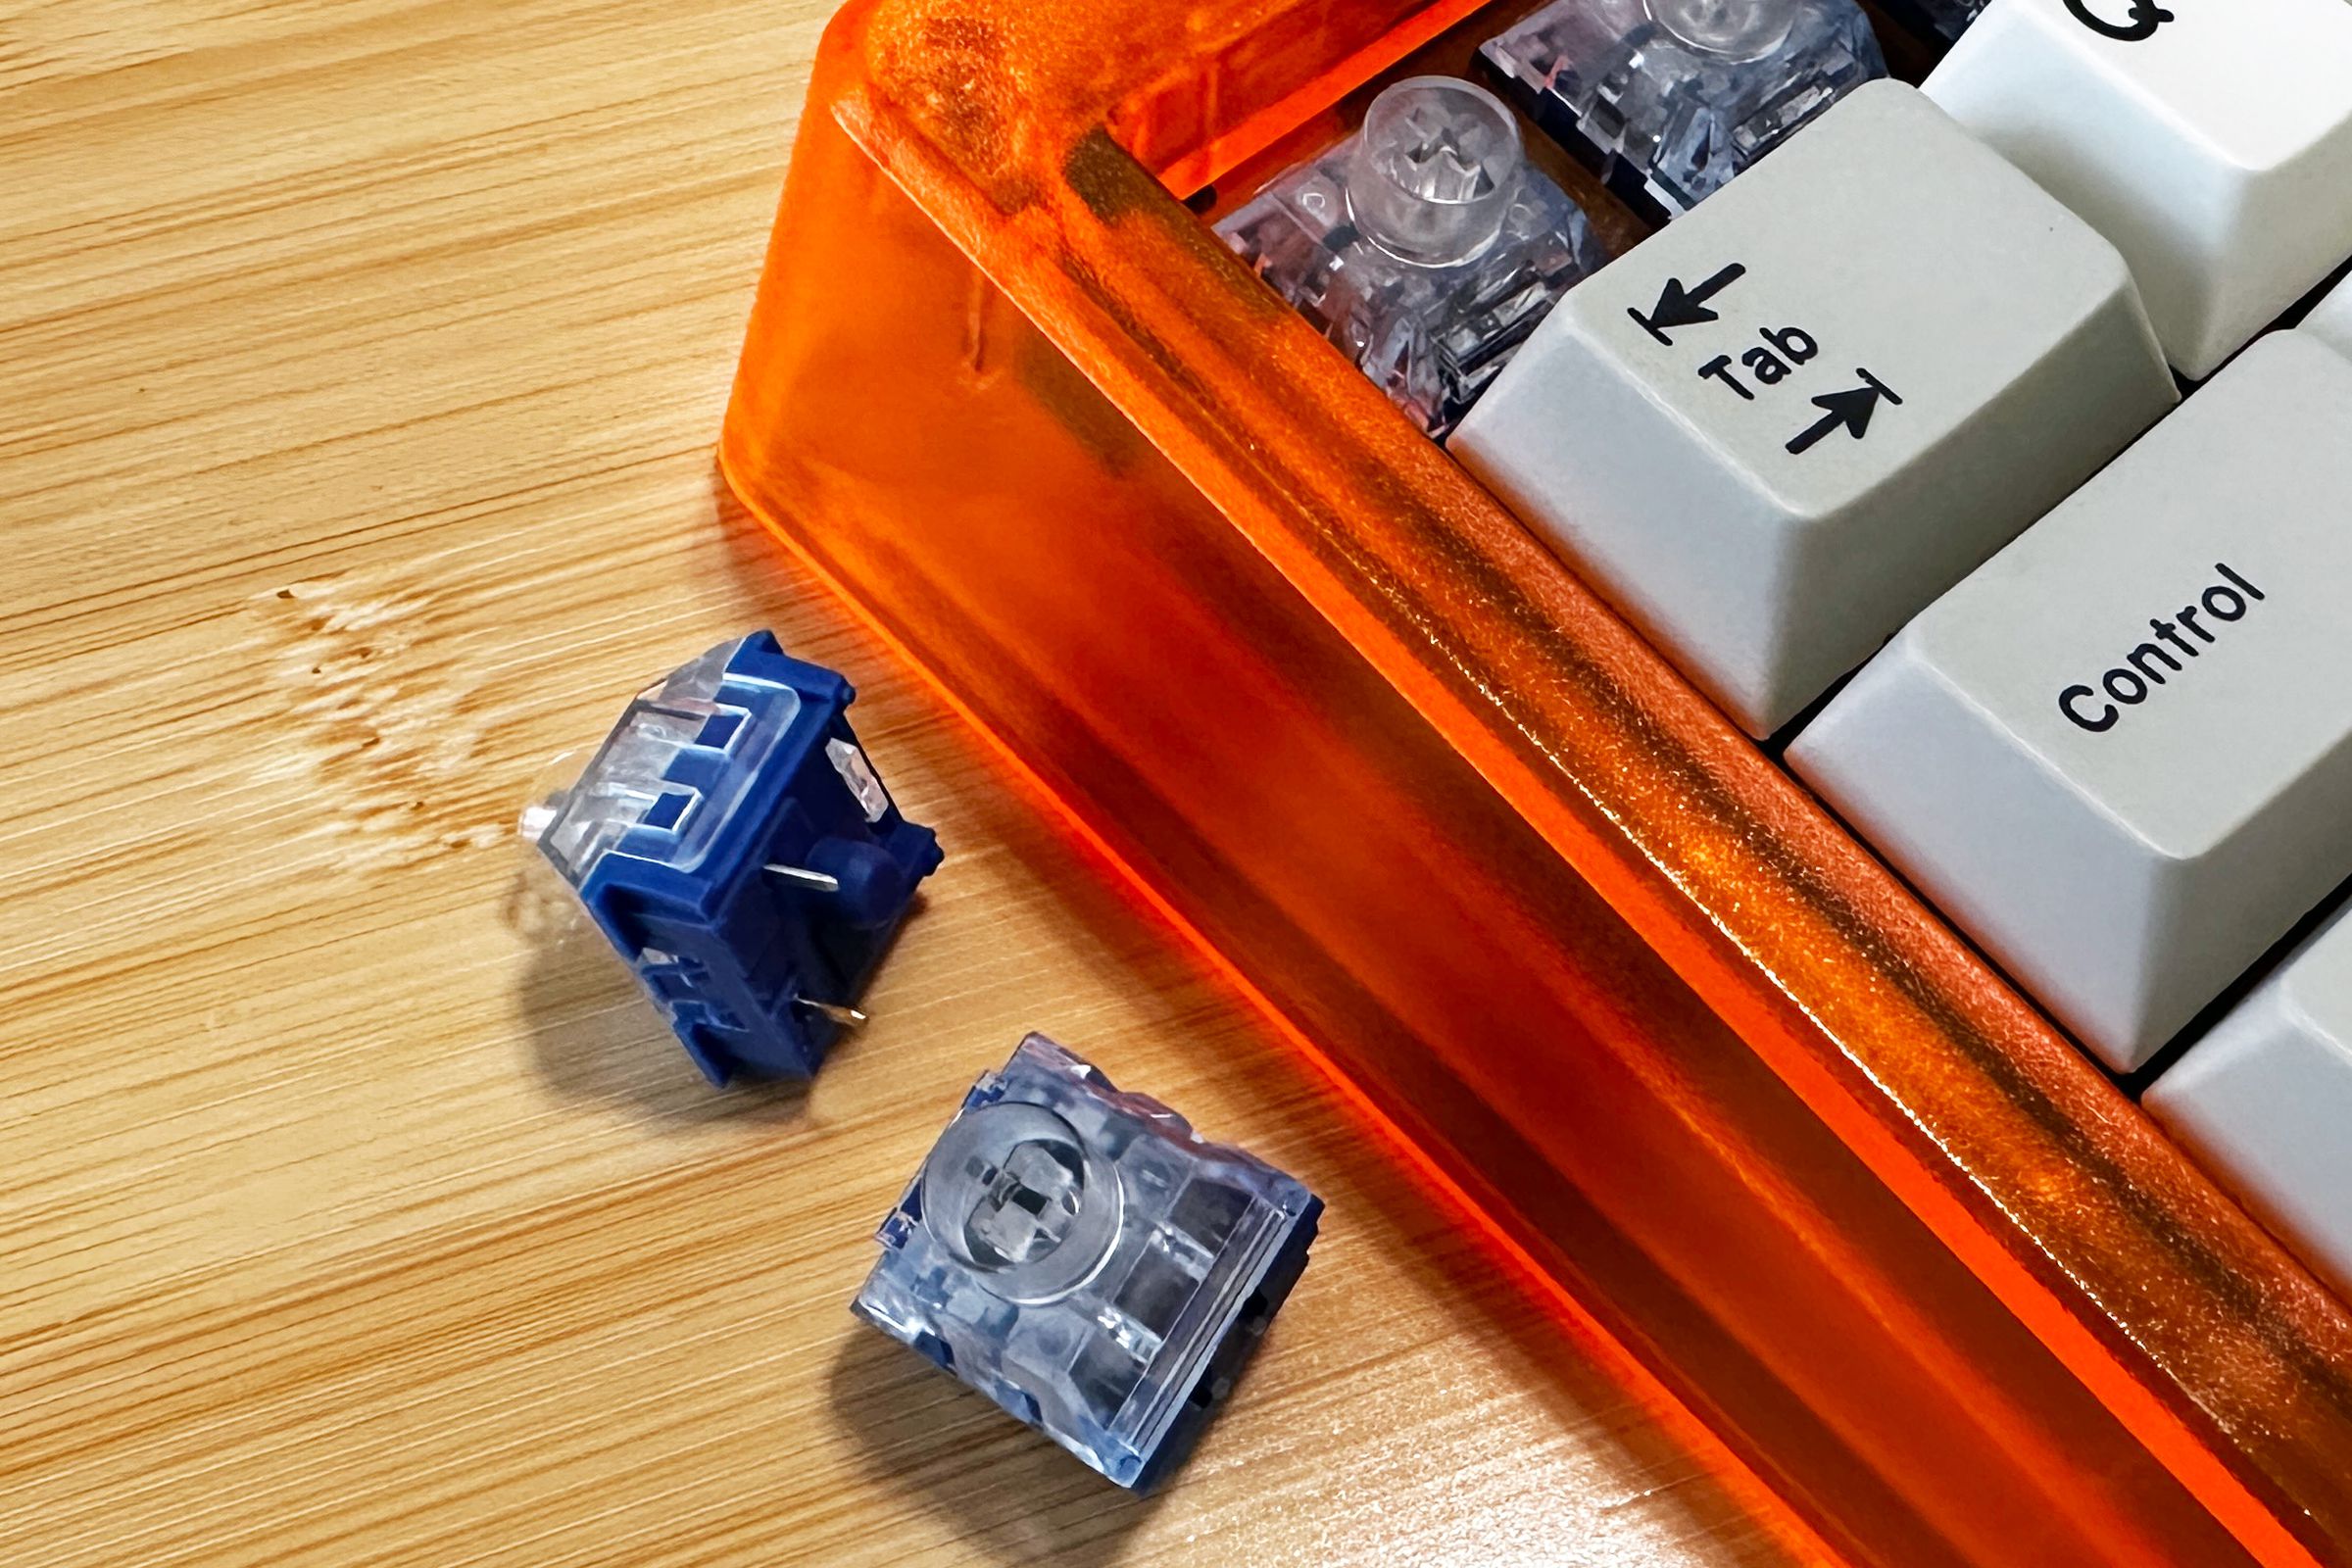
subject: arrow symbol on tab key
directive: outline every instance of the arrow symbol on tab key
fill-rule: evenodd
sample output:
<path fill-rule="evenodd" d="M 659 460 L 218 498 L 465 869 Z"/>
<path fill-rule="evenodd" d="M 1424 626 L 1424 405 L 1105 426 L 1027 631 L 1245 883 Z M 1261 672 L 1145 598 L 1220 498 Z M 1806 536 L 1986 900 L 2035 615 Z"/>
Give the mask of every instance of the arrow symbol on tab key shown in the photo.
<path fill-rule="evenodd" d="M 1662 291 L 1657 305 L 1647 317 L 1629 306 L 1627 315 L 1662 345 L 1672 347 L 1672 339 L 1666 334 L 1673 328 L 1696 325 L 1718 320 L 1718 313 L 1708 307 L 1707 301 L 1744 275 L 1744 266 L 1734 262 L 1693 288 L 1686 288 L 1679 278 L 1669 278 Z"/>
<path fill-rule="evenodd" d="M 1786 444 L 1788 453 L 1800 456 L 1838 429 L 1846 428 L 1855 441 L 1864 438 L 1881 401 L 1900 407 L 1902 399 L 1866 369 L 1855 371 L 1865 385 L 1852 390 L 1812 398 L 1813 405 L 1825 411 L 1825 416 Z"/>

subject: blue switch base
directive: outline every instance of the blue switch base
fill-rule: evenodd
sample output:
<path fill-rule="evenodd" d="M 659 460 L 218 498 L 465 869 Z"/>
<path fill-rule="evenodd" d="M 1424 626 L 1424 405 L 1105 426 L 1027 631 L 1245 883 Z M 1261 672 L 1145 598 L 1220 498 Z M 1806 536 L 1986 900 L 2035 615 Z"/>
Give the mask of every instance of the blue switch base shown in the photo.
<path fill-rule="evenodd" d="M 636 698 L 577 780 L 533 811 L 539 845 L 663 1011 L 688 1054 L 714 1084 L 746 1077 L 805 1077 L 815 1072 L 888 950 L 919 884 L 943 859 L 935 833 L 904 817 L 872 769 L 845 715 L 856 692 L 838 672 L 785 656 L 771 633 L 761 632 L 712 650 Z"/>

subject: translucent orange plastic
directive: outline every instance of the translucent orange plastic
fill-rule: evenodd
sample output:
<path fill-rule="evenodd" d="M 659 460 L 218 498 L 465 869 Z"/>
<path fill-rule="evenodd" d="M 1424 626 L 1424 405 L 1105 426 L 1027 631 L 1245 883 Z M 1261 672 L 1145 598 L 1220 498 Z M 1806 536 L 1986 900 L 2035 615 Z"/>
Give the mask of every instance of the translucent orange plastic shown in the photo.
<path fill-rule="evenodd" d="M 1323 112 L 1475 9 L 1389 0 L 866 0 L 842 14 L 823 48 L 721 448 L 739 497 L 893 638 L 1445 1182 L 1624 1351 L 1628 1387 L 1664 1406 L 1694 1454 L 1740 1485 L 1791 1556 L 1900 1567 L 2352 1562 L 2352 1318 L 1896 881 L 1222 248 L 1176 197 Z"/>

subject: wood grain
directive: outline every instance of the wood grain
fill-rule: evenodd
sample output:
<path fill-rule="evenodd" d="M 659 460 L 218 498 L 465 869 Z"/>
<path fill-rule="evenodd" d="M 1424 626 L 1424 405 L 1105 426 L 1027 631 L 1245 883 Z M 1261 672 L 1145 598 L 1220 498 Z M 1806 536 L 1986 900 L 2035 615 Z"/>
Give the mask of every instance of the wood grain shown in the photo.
<path fill-rule="evenodd" d="M 1780 1559 L 1298 1062 L 1110 885 L 889 657 L 799 579 L 722 496 L 710 457 L 822 0 L 10 0 L 0 15 L 0 1561 L 28 1568 L 176 1563 L 1718 1563 Z M 1162 1496 L 1130 1499 L 846 1314 L 879 1218 L 970 1080 L 1034 1026 L 1303 1176 L 1331 1204 L 1313 1265 L 1231 1407 Z M 859 680 L 861 733 L 910 813 L 939 826 L 952 856 L 871 999 L 876 1021 L 808 1090 L 707 1091 L 612 958 L 530 898 L 510 821 L 544 758 L 596 737 L 644 677 L 756 624 Z"/>

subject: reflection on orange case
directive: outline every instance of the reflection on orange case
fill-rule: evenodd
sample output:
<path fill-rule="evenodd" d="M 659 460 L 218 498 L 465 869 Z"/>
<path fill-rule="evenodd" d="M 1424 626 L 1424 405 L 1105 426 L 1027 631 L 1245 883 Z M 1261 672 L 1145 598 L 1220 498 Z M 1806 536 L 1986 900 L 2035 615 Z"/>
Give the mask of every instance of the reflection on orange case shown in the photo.
<path fill-rule="evenodd" d="M 1218 243 L 1180 200 L 1472 18 L 1463 0 L 856 0 L 833 24 L 819 61 L 722 443 L 724 469 L 741 499 L 901 646 L 1447 1186 L 1580 1321 L 1607 1331 L 1622 1373 L 1795 1557 L 1901 1566 L 2352 1562 L 2352 1317 L 2159 1134 L 2095 1069 Z"/>

